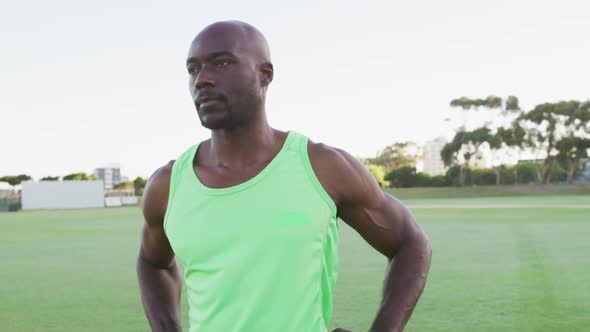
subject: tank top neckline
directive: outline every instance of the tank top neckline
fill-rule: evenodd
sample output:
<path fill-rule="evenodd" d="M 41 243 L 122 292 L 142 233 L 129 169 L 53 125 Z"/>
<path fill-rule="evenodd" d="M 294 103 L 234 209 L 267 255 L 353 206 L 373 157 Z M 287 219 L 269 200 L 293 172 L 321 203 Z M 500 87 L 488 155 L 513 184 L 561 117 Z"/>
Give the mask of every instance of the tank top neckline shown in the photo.
<path fill-rule="evenodd" d="M 297 135 L 293 131 L 288 131 L 287 136 L 280 150 L 269 163 L 257 174 L 251 178 L 241 183 L 229 187 L 215 188 L 209 187 L 202 183 L 193 167 L 195 158 L 196 158 L 199 148 L 202 142 L 197 143 L 191 152 L 191 157 L 187 166 L 187 171 L 189 171 L 191 181 L 195 183 L 196 187 L 202 192 L 209 195 L 224 195 L 238 192 L 247 189 L 261 181 L 264 178 L 279 164 L 283 156 L 295 139 Z"/>

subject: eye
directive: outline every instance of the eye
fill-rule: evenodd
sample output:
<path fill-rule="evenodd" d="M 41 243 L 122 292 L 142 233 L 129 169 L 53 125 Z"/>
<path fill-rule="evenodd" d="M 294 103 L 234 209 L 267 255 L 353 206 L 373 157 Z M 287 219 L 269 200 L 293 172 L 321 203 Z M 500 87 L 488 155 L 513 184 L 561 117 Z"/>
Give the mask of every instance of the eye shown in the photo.
<path fill-rule="evenodd" d="M 215 63 L 218 68 L 223 68 L 230 64 L 230 61 L 226 59 L 217 59 Z"/>
<path fill-rule="evenodd" d="M 198 72 L 198 71 L 200 67 L 199 65 L 191 65 L 187 67 L 187 69 L 188 73 L 192 75 Z"/>

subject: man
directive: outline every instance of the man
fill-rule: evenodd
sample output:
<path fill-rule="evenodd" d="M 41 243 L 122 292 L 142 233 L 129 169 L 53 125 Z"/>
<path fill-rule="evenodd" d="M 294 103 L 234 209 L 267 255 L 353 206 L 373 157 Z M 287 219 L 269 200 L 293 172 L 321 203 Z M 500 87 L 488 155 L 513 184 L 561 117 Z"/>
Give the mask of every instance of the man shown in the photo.
<path fill-rule="evenodd" d="M 143 211 L 145 219 L 137 270 L 145 312 L 153 331 L 180 331 L 180 307 L 181 281 L 175 258 L 181 261 L 188 291 L 190 331 L 217 332 L 240 331 L 290 331 L 305 332 L 326 331 L 330 319 L 332 294 L 337 272 L 337 218 L 342 219 L 389 260 L 384 284 L 383 299 L 370 331 L 402 331 L 425 285 L 431 257 L 429 241 L 409 212 L 399 201 L 381 191 L 375 180 L 359 161 L 343 151 L 312 141 L 297 133 L 280 131 L 270 127 L 266 119 L 265 100 L 267 89 L 274 76 L 267 42 L 260 32 L 248 24 L 233 21 L 214 23 L 200 32 L 192 42 L 186 64 L 189 77 L 189 88 L 202 125 L 212 131 L 210 139 L 191 147 L 176 160 L 157 170 L 150 179 L 144 193 Z"/>

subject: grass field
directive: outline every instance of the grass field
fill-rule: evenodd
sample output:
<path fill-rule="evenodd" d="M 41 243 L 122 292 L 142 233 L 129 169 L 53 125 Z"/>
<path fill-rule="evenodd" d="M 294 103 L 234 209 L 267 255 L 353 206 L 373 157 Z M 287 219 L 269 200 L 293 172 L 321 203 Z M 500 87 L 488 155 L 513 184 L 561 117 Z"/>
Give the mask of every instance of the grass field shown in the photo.
<path fill-rule="evenodd" d="M 428 233 L 433 245 L 433 262 L 427 286 L 406 331 L 590 331 L 590 209 L 576 207 L 518 208 L 518 204 L 541 206 L 576 204 L 590 205 L 590 195 L 553 197 L 526 197 L 426 200 L 406 199 L 418 221 Z M 148 327 L 140 303 L 135 274 L 135 260 L 139 242 L 140 212 L 137 208 L 118 208 L 114 209 L 0 213 L 0 331 L 147 331 Z M 341 326 L 357 331 L 367 331 L 378 305 L 385 260 L 364 243 L 350 228 L 342 224 L 340 248 L 340 274 L 335 294 L 332 326 Z M 506 204 L 507 199 L 513 208 L 468 208 Z M 438 204 L 447 208 L 436 208 L 432 204 Z M 186 304 L 183 314 L 186 325 Z"/>
<path fill-rule="evenodd" d="M 446 198 L 463 198 L 484 197 L 543 196 L 572 195 L 590 195 L 590 184 L 584 184 L 571 185 L 563 184 L 551 184 L 549 185 L 502 185 L 498 186 L 494 185 L 478 186 L 452 187 L 427 187 L 405 188 L 389 188 L 385 190 L 402 199 Z"/>

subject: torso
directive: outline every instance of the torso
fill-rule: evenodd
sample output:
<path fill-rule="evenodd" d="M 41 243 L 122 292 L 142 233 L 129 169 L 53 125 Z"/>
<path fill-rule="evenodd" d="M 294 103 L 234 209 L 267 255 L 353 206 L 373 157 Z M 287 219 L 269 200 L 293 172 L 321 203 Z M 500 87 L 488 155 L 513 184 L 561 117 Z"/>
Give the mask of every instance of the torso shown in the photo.
<path fill-rule="evenodd" d="M 312 179 L 314 171 L 303 151 L 311 152 L 313 143 L 305 144 L 300 135 L 294 135 L 288 140 L 277 140 L 276 148 L 281 154 L 272 153 L 242 170 L 230 170 L 208 164 L 206 154 L 200 155 L 198 146 L 190 149 L 175 163 L 174 178 L 164 229 L 177 258 L 183 263 L 190 306 L 191 325 L 196 331 L 200 325 L 204 331 L 228 330 L 230 323 L 216 316 L 204 315 L 209 310 L 223 310 L 224 315 L 234 315 L 242 320 L 238 326 L 246 330 L 279 330 L 284 321 L 299 322 L 300 326 L 290 326 L 287 331 L 321 331 L 330 318 L 332 293 L 337 271 L 337 233 L 336 208 L 328 196 L 320 187 L 326 184 Z M 260 317 L 259 310 L 268 314 Z M 245 289 L 238 285 L 249 285 Z"/>

